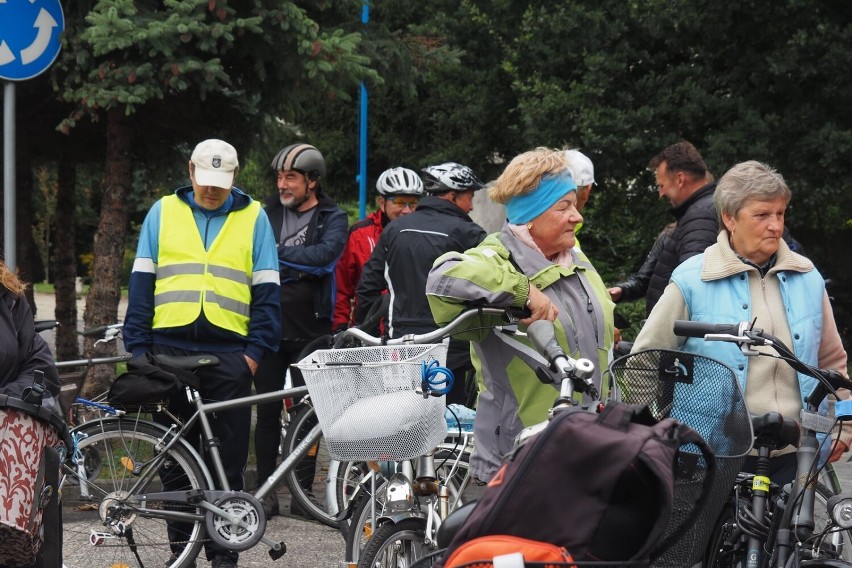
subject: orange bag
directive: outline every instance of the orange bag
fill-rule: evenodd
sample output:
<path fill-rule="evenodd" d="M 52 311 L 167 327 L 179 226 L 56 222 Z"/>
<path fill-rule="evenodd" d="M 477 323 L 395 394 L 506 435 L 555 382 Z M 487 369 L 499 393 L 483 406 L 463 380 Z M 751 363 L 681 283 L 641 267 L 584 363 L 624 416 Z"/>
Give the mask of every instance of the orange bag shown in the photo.
<path fill-rule="evenodd" d="M 553 544 L 507 535 L 488 535 L 473 539 L 457 547 L 452 554 L 444 563 L 443 568 L 493 568 L 495 557 L 521 553 L 524 562 L 532 562 L 543 563 L 546 568 L 572 566 L 573 558 L 565 548 Z"/>

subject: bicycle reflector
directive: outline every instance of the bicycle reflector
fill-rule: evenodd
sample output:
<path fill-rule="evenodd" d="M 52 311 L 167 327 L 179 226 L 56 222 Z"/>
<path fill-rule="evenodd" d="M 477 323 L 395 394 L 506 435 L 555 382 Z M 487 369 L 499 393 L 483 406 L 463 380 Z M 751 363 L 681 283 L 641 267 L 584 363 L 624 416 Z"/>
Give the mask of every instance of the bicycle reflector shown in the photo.
<path fill-rule="evenodd" d="M 827 503 L 827 508 L 832 519 L 841 529 L 848 529 L 852 528 L 852 496 L 848 493 L 841 493 L 841 494 L 830 497 Z"/>

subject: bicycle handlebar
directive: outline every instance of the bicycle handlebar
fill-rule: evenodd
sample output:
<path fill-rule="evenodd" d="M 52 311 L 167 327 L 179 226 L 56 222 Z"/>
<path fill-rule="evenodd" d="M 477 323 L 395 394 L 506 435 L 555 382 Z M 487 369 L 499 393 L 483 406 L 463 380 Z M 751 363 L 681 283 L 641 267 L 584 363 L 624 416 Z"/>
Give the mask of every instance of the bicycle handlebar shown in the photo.
<path fill-rule="evenodd" d="M 710 323 L 682 320 L 676 320 L 674 323 L 674 334 L 679 336 L 703 338 L 708 335 L 715 335 L 722 334 L 734 336 L 740 336 L 743 331 L 742 326 L 748 322 L 742 322 L 735 324 L 730 324 Z"/>
<path fill-rule="evenodd" d="M 367 345 L 375 346 L 386 345 L 426 344 L 439 342 L 445 338 L 459 331 L 461 327 L 471 319 L 484 315 L 502 316 L 506 317 L 508 323 L 517 319 L 516 315 L 512 315 L 508 308 L 497 308 L 483 307 L 469 309 L 463 312 L 446 325 L 433 331 L 421 334 L 407 334 L 398 338 L 388 339 L 371 335 L 356 327 L 345 330 L 336 337 L 334 343 L 335 348 L 341 347 L 348 338 L 354 338 Z"/>
<path fill-rule="evenodd" d="M 528 326 L 527 333 L 536 350 L 546 357 L 554 371 L 557 371 L 573 380 L 576 390 L 587 393 L 593 398 L 597 398 L 598 393 L 591 379 L 594 371 L 594 364 L 587 358 L 574 359 L 569 357 L 556 340 L 553 323 L 545 320 L 538 320 L 533 322 Z"/>
<path fill-rule="evenodd" d="M 794 352 L 779 339 L 747 322 L 741 322 L 734 324 L 726 324 L 676 320 L 673 327 L 674 334 L 680 336 L 702 338 L 706 341 L 724 341 L 738 344 L 747 356 L 759 355 L 760 351 L 749 350 L 750 346 L 769 346 L 795 370 L 817 379 L 818 384 L 807 398 L 807 404 L 818 406 L 828 393 L 835 394 L 838 388 L 852 389 L 852 382 L 834 370 L 817 368 L 807 364 L 797 357 Z"/>
<path fill-rule="evenodd" d="M 500 316 L 505 318 L 507 323 L 514 323 L 521 319 L 529 316 L 529 311 L 512 308 L 477 307 L 464 311 L 446 325 L 431 332 L 420 334 L 408 334 L 398 338 L 390 339 L 373 336 L 357 328 L 350 328 L 338 334 L 334 342 L 334 348 L 340 348 L 348 338 L 354 338 L 367 345 L 375 346 L 382 345 L 426 344 L 438 342 L 459 331 L 468 321 L 480 316 Z M 578 391 L 587 393 L 595 399 L 597 396 L 597 391 L 591 379 L 594 371 L 594 364 L 587 358 L 574 359 L 565 354 L 556 341 L 552 321 L 537 321 L 530 324 L 526 332 L 536 348 L 547 360 L 552 370 L 560 374 L 562 378 L 570 378 Z"/>

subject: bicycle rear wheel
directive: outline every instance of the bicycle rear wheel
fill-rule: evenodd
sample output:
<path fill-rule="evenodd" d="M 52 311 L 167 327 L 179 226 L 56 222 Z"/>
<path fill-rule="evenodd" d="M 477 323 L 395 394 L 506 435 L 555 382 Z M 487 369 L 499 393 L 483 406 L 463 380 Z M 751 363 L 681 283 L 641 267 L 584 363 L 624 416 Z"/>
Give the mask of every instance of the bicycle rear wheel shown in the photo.
<path fill-rule="evenodd" d="M 158 448 L 165 431 L 157 425 L 126 418 L 90 422 L 72 431 L 77 440 L 76 455 L 85 460 L 87 456 L 97 456 L 99 467 L 90 469 L 85 463 L 63 465 L 62 497 L 63 515 L 63 560 L 68 568 L 95 566 L 149 566 L 181 568 L 191 565 L 201 548 L 205 535 L 203 511 L 200 507 L 185 503 L 151 499 L 143 501 L 136 498 L 138 494 L 174 490 L 207 490 L 207 482 L 193 454 L 181 445 L 175 445 L 164 456 Z M 178 523 L 165 521 L 167 510 L 190 516 Z"/>

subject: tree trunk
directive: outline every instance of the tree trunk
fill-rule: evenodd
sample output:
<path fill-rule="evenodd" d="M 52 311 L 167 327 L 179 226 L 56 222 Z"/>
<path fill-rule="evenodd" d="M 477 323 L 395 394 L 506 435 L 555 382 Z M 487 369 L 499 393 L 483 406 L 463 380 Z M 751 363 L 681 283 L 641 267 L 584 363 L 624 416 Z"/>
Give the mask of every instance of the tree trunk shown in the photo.
<path fill-rule="evenodd" d="M 100 218 L 94 241 L 93 275 L 89 292 L 87 296 L 84 320 L 86 328 L 115 323 L 120 299 L 120 288 L 127 230 L 126 197 L 132 174 L 132 163 L 130 157 L 132 132 L 130 123 L 122 108 L 107 111 L 107 153 L 103 196 Z M 84 395 L 95 395 L 107 390 L 115 376 L 115 369 L 108 365 L 101 365 L 92 368 L 84 389 Z M 86 354 L 95 358 L 116 355 L 115 344 L 102 344 L 95 346 L 93 340 L 86 338 Z"/>
<path fill-rule="evenodd" d="M 56 336 L 56 351 L 57 361 L 79 359 L 79 349 L 77 331 L 77 309 L 76 286 L 77 267 L 75 243 L 76 179 L 76 168 L 73 160 L 64 155 L 60 159 L 58 166 L 58 180 L 54 237 L 55 246 L 53 270 L 56 301 L 55 317 L 60 323 Z"/>
<path fill-rule="evenodd" d="M 16 151 L 16 232 L 16 246 L 17 268 L 20 278 L 26 282 L 31 283 L 38 279 L 38 274 L 42 270 L 35 268 L 40 265 L 37 259 L 37 255 L 32 232 L 34 215 L 33 210 L 33 199 L 34 185 L 32 167 L 31 154 L 27 145 L 25 136 L 19 136 Z M 33 286 L 27 286 L 26 297 L 37 320 L 54 318 L 53 314 L 36 314 Z"/>

